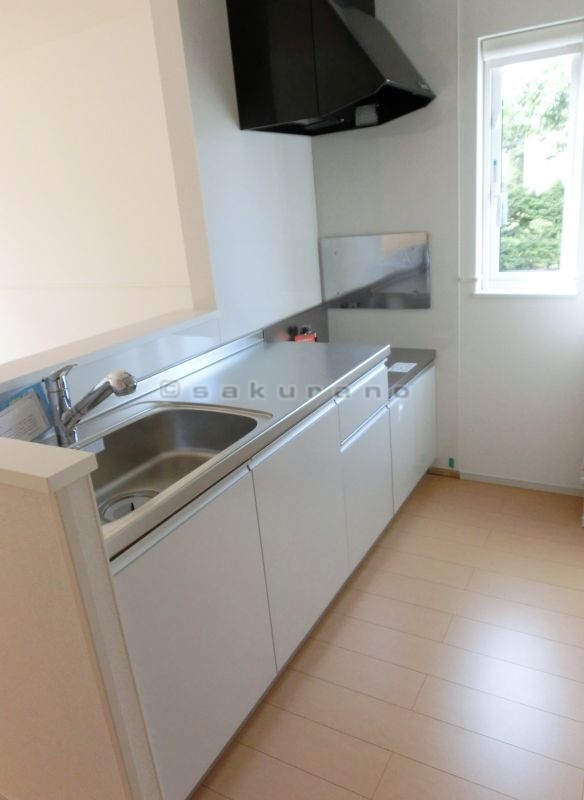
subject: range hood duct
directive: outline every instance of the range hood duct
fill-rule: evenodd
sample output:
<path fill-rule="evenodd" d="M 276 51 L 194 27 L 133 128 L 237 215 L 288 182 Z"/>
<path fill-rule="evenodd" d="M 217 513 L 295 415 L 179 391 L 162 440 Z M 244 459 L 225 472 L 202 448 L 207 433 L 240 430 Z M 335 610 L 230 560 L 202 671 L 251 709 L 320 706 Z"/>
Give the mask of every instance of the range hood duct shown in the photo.
<path fill-rule="evenodd" d="M 315 135 L 381 124 L 426 106 L 435 96 L 386 28 L 375 16 L 374 0 L 227 0 L 230 34 L 241 128 L 294 134 Z"/>

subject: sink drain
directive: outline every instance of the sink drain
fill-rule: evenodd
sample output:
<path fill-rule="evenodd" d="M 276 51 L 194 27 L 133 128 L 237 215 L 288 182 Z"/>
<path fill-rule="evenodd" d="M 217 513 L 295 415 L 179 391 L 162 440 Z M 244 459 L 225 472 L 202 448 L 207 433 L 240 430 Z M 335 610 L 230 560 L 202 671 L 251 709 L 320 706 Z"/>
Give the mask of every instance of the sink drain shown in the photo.
<path fill-rule="evenodd" d="M 104 522 L 113 522 L 125 516 L 143 505 L 158 494 L 159 492 L 151 490 L 141 490 L 118 495 L 101 504 L 99 508 L 100 516 Z"/>

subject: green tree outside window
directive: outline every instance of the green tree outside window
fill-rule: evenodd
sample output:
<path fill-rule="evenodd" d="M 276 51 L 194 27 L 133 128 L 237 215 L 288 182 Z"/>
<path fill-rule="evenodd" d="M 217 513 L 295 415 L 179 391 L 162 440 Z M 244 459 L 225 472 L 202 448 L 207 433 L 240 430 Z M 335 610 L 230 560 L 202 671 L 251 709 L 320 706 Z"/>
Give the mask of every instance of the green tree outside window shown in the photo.
<path fill-rule="evenodd" d="M 520 87 L 514 86 L 513 66 L 505 76 L 507 85 L 504 92 L 502 126 L 504 165 L 504 187 L 507 193 L 507 219 L 500 232 L 500 271 L 525 270 L 550 270 L 559 268 L 562 232 L 564 185 L 560 177 L 543 191 L 538 192 L 524 185 L 524 167 L 526 144 L 529 140 L 544 143 L 548 159 L 552 159 L 566 150 L 569 107 L 569 78 L 564 61 L 551 57 L 538 69 L 534 70 L 534 76 L 526 81 L 521 81 Z"/>

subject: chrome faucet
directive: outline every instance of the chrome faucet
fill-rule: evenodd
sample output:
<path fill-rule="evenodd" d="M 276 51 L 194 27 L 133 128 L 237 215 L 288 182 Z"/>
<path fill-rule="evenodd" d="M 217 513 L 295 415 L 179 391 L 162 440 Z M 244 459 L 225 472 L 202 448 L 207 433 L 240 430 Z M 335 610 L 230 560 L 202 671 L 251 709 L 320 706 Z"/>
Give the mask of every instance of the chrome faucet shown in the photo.
<path fill-rule="evenodd" d="M 113 394 L 117 396 L 129 395 L 135 391 L 137 384 L 136 380 L 130 373 L 123 371 L 114 371 L 108 374 L 100 381 L 76 404 L 72 406 L 67 381 L 67 375 L 76 364 L 71 364 L 62 367 L 43 379 L 46 389 L 53 423 L 59 446 L 66 447 L 77 442 L 77 433 L 76 426 L 85 415 Z"/>

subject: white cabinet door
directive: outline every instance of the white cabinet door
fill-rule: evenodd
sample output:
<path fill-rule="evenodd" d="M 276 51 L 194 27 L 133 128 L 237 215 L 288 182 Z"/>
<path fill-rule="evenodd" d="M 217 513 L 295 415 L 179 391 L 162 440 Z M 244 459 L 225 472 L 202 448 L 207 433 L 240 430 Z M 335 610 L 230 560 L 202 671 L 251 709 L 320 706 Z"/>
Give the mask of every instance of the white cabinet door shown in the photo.
<path fill-rule="evenodd" d="M 342 456 L 349 559 L 350 570 L 354 569 L 371 547 L 380 534 L 390 521 L 393 514 L 393 503 L 391 459 L 389 409 L 385 407 L 345 442 L 341 449 Z"/>
<path fill-rule="evenodd" d="M 405 389 L 393 397 L 389 405 L 391 429 L 391 442 L 392 464 L 394 509 L 396 513 L 417 483 L 416 447 L 415 443 L 416 437 L 415 414 L 413 399 L 410 392 Z"/>
<path fill-rule="evenodd" d="M 431 367 L 420 375 L 415 382 L 416 424 L 416 450 L 418 481 L 436 459 L 436 372 L 435 367 Z"/>
<path fill-rule="evenodd" d="M 436 457 L 436 427 L 435 368 L 431 367 L 416 378 L 395 396 L 389 404 L 390 411 L 394 506 L 395 512 L 402 505 Z"/>
<path fill-rule="evenodd" d="M 317 620 L 348 576 L 348 563 L 339 436 L 339 424 L 336 406 L 332 403 L 318 411 L 251 461 L 265 565 L 277 665 L 281 668 Z"/>
<path fill-rule="evenodd" d="M 114 587 L 148 734 L 165 800 L 185 800 L 270 683 L 276 672 L 261 551 L 251 476 L 246 468 L 218 485 L 144 539 L 143 552 L 133 559 L 131 552 L 114 561 Z"/>

